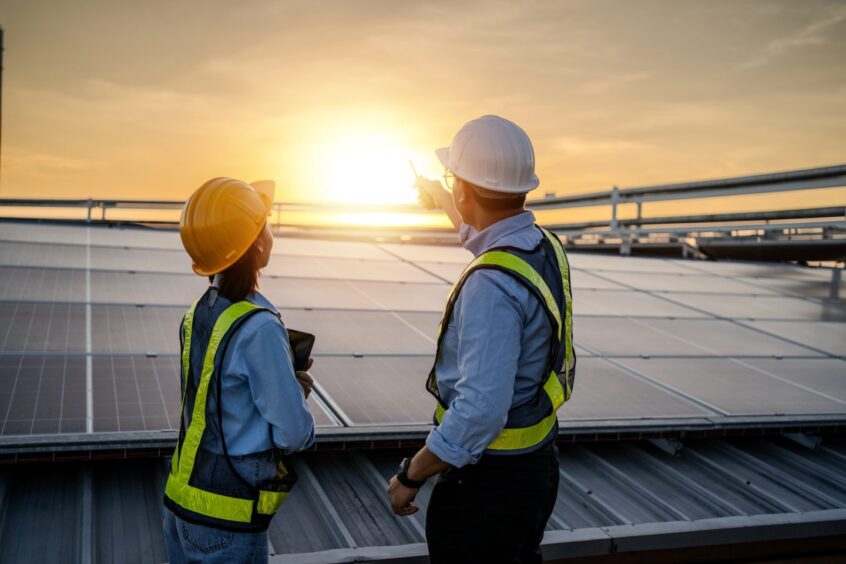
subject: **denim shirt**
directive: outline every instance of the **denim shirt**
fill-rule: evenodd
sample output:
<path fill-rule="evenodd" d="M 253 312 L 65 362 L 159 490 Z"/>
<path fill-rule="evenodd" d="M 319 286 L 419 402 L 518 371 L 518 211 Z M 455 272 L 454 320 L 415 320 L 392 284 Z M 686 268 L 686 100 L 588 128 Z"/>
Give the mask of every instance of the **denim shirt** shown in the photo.
<path fill-rule="evenodd" d="M 440 459 L 456 467 L 477 463 L 487 446 L 503 430 L 510 407 L 530 400 L 536 394 L 543 377 L 552 336 L 552 330 L 542 305 L 527 288 L 506 273 L 487 269 L 474 272 L 466 281 L 456 301 L 451 320 L 445 330 L 441 355 L 436 365 L 439 394 L 449 407 L 443 417 L 441 424 L 432 429 L 427 438 L 427 446 Z M 508 246 L 531 251 L 539 244 L 543 235 L 535 226 L 535 218 L 531 211 L 524 212 L 500 221 L 479 232 L 463 223 L 458 234 L 463 246 L 477 256 L 494 247 Z M 521 451 L 507 453 L 495 452 L 499 455 L 515 454 Z"/>
<path fill-rule="evenodd" d="M 269 315 L 261 314 L 250 317 L 234 334 L 221 365 L 221 386 L 225 400 L 222 404 L 222 423 L 229 455 L 236 456 L 266 451 L 275 446 L 288 454 L 308 448 L 313 444 L 315 433 L 313 417 L 307 405 L 303 391 L 295 377 L 287 331 L 278 320 Z M 259 292 L 253 292 L 245 298 L 252 303 L 278 313 L 277 309 Z"/>

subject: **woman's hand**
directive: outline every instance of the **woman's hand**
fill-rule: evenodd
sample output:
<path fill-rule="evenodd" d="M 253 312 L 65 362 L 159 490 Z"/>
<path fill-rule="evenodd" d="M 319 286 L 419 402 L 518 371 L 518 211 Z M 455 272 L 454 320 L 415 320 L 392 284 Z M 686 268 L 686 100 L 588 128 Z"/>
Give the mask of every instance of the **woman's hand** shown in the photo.
<path fill-rule="evenodd" d="M 302 371 L 296 371 L 295 374 L 297 380 L 303 390 L 305 397 L 308 398 L 312 390 L 314 381 L 308 370 L 312 367 L 314 359 L 310 357 L 306 366 L 306 370 Z"/>

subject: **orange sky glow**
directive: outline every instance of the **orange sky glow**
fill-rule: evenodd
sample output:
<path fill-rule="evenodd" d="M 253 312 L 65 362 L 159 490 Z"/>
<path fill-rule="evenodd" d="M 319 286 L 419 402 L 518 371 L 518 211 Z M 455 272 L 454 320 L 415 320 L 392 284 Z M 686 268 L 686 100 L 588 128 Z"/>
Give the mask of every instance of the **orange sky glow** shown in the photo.
<path fill-rule="evenodd" d="M 504 115 L 524 127 L 534 142 L 541 185 L 537 195 L 573 193 L 846 163 L 846 2 L 830 0 L 733 2 L 483 1 L 454 2 L 336 1 L 93 1 L 82 2 L 7 0 L 0 4 L 0 23 L 5 30 L 1 198 L 185 198 L 207 178 L 223 175 L 277 181 L 277 201 L 328 204 L 406 204 L 415 202 L 410 158 L 424 175 L 439 177 L 442 171 L 431 151 L 447 144 L 462 123 L 489 112 Z M 807 207 L 845 200 L 846 189 L 813 195 L 787 194 L 714 204 L 717 209 Z M 421 221 L 371 216 L 348 218 L 350 222 Z M 693 204 L 683 201 L 677 209 L 683 214 Z"/>

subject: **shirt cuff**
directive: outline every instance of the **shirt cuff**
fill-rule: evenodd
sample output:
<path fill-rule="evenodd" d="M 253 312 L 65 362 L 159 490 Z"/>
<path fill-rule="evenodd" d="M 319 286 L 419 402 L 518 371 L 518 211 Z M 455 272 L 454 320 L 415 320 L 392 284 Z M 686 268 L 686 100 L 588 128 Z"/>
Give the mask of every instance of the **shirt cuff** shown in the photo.
<path fill-rule="evenodd" d="M 426 444 L 430 451 L 443 461 L 455 467 L 462 467 L 471 464 L 475 464 L 480 458 L 482 453 L 475 455 L 459 445 L 453 444 L 446 440 L 440 432 L 438 427 L 434 427 L 430 432 L 426 440 Z"/>

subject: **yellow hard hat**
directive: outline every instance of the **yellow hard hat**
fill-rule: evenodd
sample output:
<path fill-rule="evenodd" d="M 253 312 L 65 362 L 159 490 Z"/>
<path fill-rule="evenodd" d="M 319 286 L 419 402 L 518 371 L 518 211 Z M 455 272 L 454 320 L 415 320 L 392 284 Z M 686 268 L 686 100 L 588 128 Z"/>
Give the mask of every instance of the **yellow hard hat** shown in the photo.
<path fill-rule="evenodd" d="M 275 188 L 274 182 L 267 180 L 254 182 L 249 184 L 233 178 L 219 177 L 208 181 L 195 191 L 184 205 L 180 220 L 180 233 L 183 245 L 193 261 L 192 268 L 197 275 L 209 276 L 226 270 L 245 254 L 263 229 L 273 203 Z"/>

